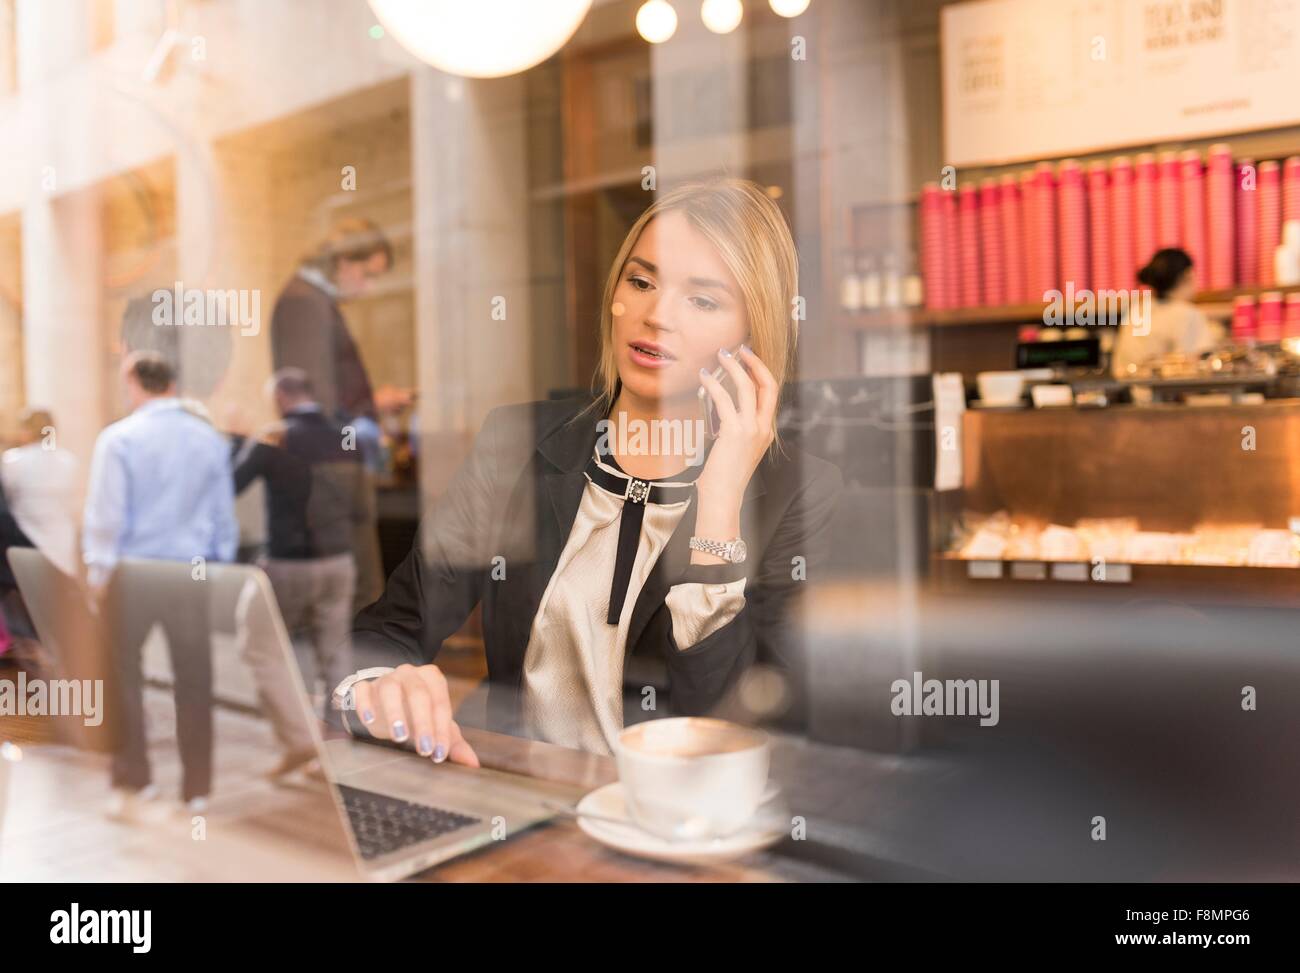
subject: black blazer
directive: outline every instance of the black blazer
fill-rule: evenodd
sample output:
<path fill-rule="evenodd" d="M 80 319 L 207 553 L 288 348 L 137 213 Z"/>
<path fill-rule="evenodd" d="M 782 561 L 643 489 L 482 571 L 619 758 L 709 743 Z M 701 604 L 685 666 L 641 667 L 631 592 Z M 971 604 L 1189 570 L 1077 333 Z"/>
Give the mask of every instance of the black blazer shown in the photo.
<path fill-rule="evenodd" d="M 375 414 L 373 391 L 358 348 L 334 299 L 313 284 L 295 275 L 282 290 L 273 309 L 271 328 L 273 368 L 297 367 L 303 369 L 312 381 L 315 397 L 327 414 L 347 419 Z"/>
<path fill-rule="evenodd" d="M 369 664 L 428 664 L 480 601 L 489 678 L 488 727 L 518 733 L 518 694 L 526 648 L 538 606 L 574 523 L 586 482 L 584 469 L 598 438 L 596 410 L 579 415 L 586 401 L 564 401 L 500 407 L 489 414 L 466 462 L 424 519 L 412 551 L 390 576 L 383 597 L 357 615 L 353 636 L 358 658 Z M 684 516 L 651 572 L 633 608 L 625 658 L 625 684 L 634 665 L 642 685 L 654 683 L 642 675 L 657 670 L 666 681 L 667 699 L 657 693 L 655 712 L 645 714 L 637 704 L 625 706 L 625 724 L 650 716 L 699 714 L 716 711 L 745 669 L 756 661 L 783 667 L 793 680 L 796 699 L 802 699 L 802 658 L 792 600 L 817 573 L 827 552 L 831 520 L 843 482 L 837 467 L 790 449 L 787 457 L 768 455 L 759 465 L 744 494 L 740 523 L 750 553 L 742 565 L 691 565 L 688 543 L 694 527 L 693 507 Z M 675 645 L 666 595 L 674 584 L 695 581 L 720 583 L 746 576 L 745 606 L 732 621 L 684 651 Z"/>

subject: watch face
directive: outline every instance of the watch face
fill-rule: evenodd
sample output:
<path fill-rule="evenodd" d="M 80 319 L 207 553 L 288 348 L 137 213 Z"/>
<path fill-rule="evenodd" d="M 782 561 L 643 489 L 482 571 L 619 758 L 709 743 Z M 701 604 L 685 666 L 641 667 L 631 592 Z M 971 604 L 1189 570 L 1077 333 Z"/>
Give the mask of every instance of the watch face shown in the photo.
<path fill-rule="evenodd" d="M 744 562 L 747 556 L 747 547 L 744 541 L 737 539 L 733 544 L 731 561 L 738 564 Z"/>

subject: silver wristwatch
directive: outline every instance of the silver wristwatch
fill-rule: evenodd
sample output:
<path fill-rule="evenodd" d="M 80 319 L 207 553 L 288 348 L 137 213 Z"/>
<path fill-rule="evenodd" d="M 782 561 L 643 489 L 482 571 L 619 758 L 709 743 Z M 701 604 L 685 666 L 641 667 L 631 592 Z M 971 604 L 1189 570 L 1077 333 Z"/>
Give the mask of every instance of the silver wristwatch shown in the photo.
<path fill-rule="evenodd" d="M 747 547 L 744 541 L 738 538 L 728 541 L 717 541 L 692 536 L 689 545 L 691 549 L 717 556 L 733 564 L 739 564 L 745 562 L 747 555 Z"/>
<path fill-rule="evenodd" d="M 331 695 L 331 705 L 333 709 L 343 711 L 355 711 L 355 697 L 353 691 L 355 684 L 362 681 L 379 678 L 394 671 L 393 667 L 371 667 L 360 671 L 345 678 L 333 691 Z"/>

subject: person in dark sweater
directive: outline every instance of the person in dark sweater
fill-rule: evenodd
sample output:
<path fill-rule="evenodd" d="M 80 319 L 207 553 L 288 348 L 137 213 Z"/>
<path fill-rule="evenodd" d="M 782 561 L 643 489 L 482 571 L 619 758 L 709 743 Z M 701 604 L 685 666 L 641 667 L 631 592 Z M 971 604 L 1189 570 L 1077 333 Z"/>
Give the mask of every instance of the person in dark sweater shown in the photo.
<path fill-rule="evenodd" d="M 306 636 L 312 646 L 317 676 L 333 687 L 353 669 L 349 634 L 356 568 L 351 550 L 357 525 L 374 522 L 374 511 L 354 433 L 339 424 L 315 399 L 312 382 L 302 369 L 286 368 L 272 376 L 271 393 L 281 421 L 258 437 L 237 443 L 233 471 L 236 492 L 242 492 L 257 478 L 265 482 L 268 525 L 267 556 L 259 562 L 271 581 L 286 628 L 292 636 Z M 262 702 L 285 749 L 284 759 L 272 775 L 281 776 L 315 757 L 310 735 L 302 719 L 294 682 L 285 667 L 263 606 L 241 599 L 239 628 L 242 654 L 257 676 Z M 337 724 L 337 715 L 326 708 L 325 718 Z M 309 689 L 316 678 L 304 673 Z"/>

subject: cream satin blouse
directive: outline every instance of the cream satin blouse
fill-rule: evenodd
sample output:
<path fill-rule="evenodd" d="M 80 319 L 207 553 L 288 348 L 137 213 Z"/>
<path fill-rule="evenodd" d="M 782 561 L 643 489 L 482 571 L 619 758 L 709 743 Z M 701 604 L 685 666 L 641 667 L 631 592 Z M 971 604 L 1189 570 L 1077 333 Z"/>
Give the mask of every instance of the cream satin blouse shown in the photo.
<path fill-rule="evenodd" d="M 568 747 L 609 754 L 623 725 L 623 666 L 629 626 L 638 595 L 657 560 L 694 497 L 694 489 L 683 487 L 681 503 L 646 504 L 639 546 L 617 626 L 607 621 L 620 522 L 624 500 L 588 480 L 573 526 L 535 615 L 523 664 L 522 707 L 525 731 L 534 737 Z M 724 584 L 685 583 L 673 586 L 665 599 L 672 617 L 674 639 L 679 650 L 690 648 L 732 620 L 744 605 L 744 578 Z M 598 465 L 620 477 L 627 476 L 598 460 Z M 652 481 L 665 487 L 673 481 Z"/>

